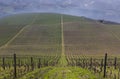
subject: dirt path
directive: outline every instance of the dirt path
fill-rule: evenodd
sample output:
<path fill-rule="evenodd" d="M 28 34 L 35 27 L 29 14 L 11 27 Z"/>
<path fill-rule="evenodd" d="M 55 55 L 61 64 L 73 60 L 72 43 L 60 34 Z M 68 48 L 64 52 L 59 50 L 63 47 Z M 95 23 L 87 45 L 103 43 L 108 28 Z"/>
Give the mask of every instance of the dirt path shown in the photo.
<path fill-rule="evenodd" d="M 62 56 L 65 56 L 65 52 L 64 43 L 64 36 L 63 23 L 63 16 L 61 16 L 61 34 L 62 38 L 61 36 L 62 40 Z"/>
<path fill-rule="evenodd" d="M 63 67 L 67 66 L 67 64 L 68 64 L 65 56 L 65 52 L 64 39 L 64 27 L 63 16 L 61 16 L 61 40 L 62 42 L 61 47 L 62 45 L 61 57 L 59 61 L 59 65 Z"/>

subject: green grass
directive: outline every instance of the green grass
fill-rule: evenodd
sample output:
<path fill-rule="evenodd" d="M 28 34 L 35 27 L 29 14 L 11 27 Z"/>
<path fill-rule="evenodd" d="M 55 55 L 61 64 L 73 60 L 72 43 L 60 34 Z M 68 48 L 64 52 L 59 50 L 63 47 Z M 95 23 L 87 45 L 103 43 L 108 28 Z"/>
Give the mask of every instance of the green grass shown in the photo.
<path fill-rule="evenodd" d="M 65 56 L 61 56 L 58 62 L 59 63 L 58 66 L 61 67 L 65 67 L 69 64 L 68 63 Z"/>
<path fill-rule="evenodd" d="M 44 68 L 36 70 L 27 74 L 20 78 L 21 79 L 36 79 L 34 78 L 39 79 L 99 79 L 95 76 L 89 71 L 88 70 L 76 67 L 77 68 L 73 67 L 62 67 L 64 68 L 60 67 L 46 67 L 48 68 Z"/>

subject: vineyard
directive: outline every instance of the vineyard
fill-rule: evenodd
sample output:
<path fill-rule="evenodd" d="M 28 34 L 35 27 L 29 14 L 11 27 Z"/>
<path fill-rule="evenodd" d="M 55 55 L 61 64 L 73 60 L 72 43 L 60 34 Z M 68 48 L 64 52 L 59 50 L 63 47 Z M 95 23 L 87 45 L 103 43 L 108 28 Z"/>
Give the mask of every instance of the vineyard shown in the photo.
<path fill-rule="evenodd" d="M 106 56 L 108 57 L 93 58 L 81 56 L 66 56 L 67 64 L 66 66 L 61 66 L 59 63 L 61 57 L 57 55 L 55 56 L 24 56 L 16 56 L 16 54 L 12 55 L 14 56 L 7 56 L 1 57 L 0 64 L 0 79 L 35 79 L 69 79 L 69 78 L 74 79 L 104 79 L 102 78 L 109 79 L 119 79 L 120 77 L 120 58 Z"/>
<path fill-rule="evenodd" d="M 118 24 L 105 24 L 89 19 L 82 17 L 78 17 L 66 15 L 54 14 L 40 13 L 42 14 L 36 13 L 33 13 L 29 14 L 18 14 L 6 17 L 2 19 L 0 19 L 0 53 L 0 79 L 120 79 L 120 53 L 119 55 L 120 49 L 119 51 L 120 43 L 120 28 Z"/>

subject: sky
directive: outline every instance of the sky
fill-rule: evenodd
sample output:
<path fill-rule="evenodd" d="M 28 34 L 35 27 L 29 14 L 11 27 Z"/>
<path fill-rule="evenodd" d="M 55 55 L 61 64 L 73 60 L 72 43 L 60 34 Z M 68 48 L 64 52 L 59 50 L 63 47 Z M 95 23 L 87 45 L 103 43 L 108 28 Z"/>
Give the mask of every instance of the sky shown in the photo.
<path fill-rule="evenodd" d="M 56 13 L 71 14 L 69 15 L 83 16 L 96 19 L 102 19 L 118 22 L 120 22 L 120 0 L 0 0 L 0 16 L 1 16 L 17 13 L 23 13 L 28 12 L 26 13 L 33 12 L 43 12 Z"/>

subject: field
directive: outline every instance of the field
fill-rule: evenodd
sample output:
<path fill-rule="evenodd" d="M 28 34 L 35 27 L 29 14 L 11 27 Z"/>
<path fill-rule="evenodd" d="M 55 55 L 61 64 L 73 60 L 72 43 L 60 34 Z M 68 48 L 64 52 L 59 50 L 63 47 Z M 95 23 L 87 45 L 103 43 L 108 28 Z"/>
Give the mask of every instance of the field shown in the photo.
<path fill-rule="evenodd" d="M 29 24 L 24 26 L 25 27 L 21 29 L 23 30 L 19 30 L 21 31 L 17 33 L 15 37 L 7 43 L 6 44 L 8 45 L 5 45 L 6 47 L 1 48 L 1 54 L 4 53 L 8 54 L 6 55 L 16 52 L 19 54 L 23 54 L 21 55 L 25 54 L 29 55 L 30 53 L 30 55 L 35 54 L 35 55 L 39 54 L 40 55 L 41 53 L 46 55 L 47 54 L 54 53 L 54 54 L 58 53 L 57 54 L 61 53 L 61 35 L 60 20 L 58 16 L 55 16 L 55 19 L 51 18 L 57 22 L 55 22 L 53 21 L 48 19 L 48 22 L 47 19 L 42 17 L 48 17 L 45 15 L 37 16 L 39 15 L 35 14 L 33 19 Z M 45 19 L 46 20 L 46 24 L 40 21 L 43 19 Z M 53 16 L 49 16 L 50 18 Z M 57 21 L 56 19 L 57 17 Z"/>
<path fill-rule="evenodd" d="M 18 14 L 10 16 L 0 19 L 0 53 L 0 73 L 0 79 L 14 79 L 12 78 L 19 79 L 119 79 L 120 77 L 120 49 L 119 51 L 120 43 L 120 25 L 116 24 L 107 24 L 101 23 L 97 21 L 82 17 L 79 17 L 67 15 L 54 14 L 44 13 L 38 14 L 40 13 L 32 13 L 30 14 Z M 104 57 L 105 53 L 109 54 L 108 55 L 107 58 Z M 102 76 L 105 75 L 105 78 Z"/>
<path fill-rule="evenodd" d="M 73 53 L 73 55 L 85 54 L 90 55 L 96 55 L 94 54 L 100 55 L 104 55 L 104 53 L 109 53 L 111 55 L 119 55 L 120 49 L 119 51 L 120 43 L 120 30 L 119 32 L 120 28 L 119 25 L 111 25 L 101 24 L 96 22 L 92 23 L 94 22 L 88 22 L 82 21 L 80 22 L 68 23 L 64 24 L 64 33 L 65 43 L 66 53 Z"/>

